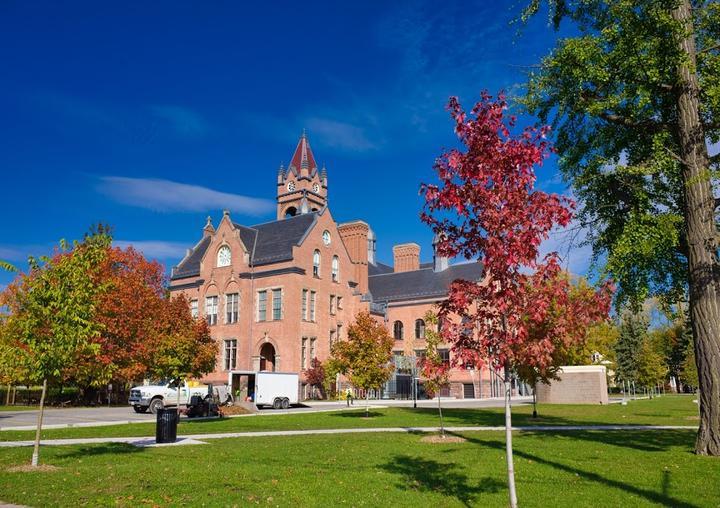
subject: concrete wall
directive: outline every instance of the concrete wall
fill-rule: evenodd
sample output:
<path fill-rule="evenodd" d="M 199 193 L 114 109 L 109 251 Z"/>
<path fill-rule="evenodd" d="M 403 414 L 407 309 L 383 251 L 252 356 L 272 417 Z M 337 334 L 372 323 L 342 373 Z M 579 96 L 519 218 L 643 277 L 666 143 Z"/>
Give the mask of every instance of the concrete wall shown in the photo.
<path fill-rule="evenodd" d="M 573 404 L 608 404 L 606 370 L 604 366 L 593 365 L 591 366 L 563 366 L 558 374 L 561 379 L 552 381 L 549 385 L 540 382 L 536 388 L 537 394 L 537 402 L 542 403 Z"/>

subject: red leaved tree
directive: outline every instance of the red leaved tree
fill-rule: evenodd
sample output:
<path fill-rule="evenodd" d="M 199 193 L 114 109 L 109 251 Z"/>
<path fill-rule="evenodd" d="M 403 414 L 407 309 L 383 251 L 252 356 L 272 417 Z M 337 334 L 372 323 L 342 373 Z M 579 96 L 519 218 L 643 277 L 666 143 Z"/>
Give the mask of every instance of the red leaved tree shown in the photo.
<path fill-rule="evenodd" d="M 423 184 L 422 189 L 426 202 L 422 218 L 442 238 L 437 246 L 440 255 L 452 257 L 462 255 L 468 259 L 477 258 L 484 266 L 484 279 L 479 282 L 458 280 L 452 283 L 448 298 L 440 307 L 444 341 L 452 344 L 457 361 L 462 364 L 466 360 L 484 362 L 504 379 L 505 403 L 506 449 L 510 505 L 517 506 L 513 464 L 510 403 L 512 374 L 517 366 L 531 366 L 543 370 L 552 363 L 556 346 L 579 339 L 558 320 L 542 334 L 529 333 L 534 324 L 546 322 L 550 311 L 568 310 L 569 282 L 559 277 L 561 271 L 557 254 L 552 253 L 539 260 L 539 247 L 554 227 L 568 225 L 572 218 L 573 202 L 568 198 L 535 190 L 535 168 L 551 151 L 545 136 L 549 128 L 527 128 L 518 134 L 511 133 L 516 118 L 505 119 L 506 102 L 502 95 L 496 99 L 484 92 L 468 117 L 456 98 L 450 98 L 448 108 L 456 125 L 455 130 L 466 150 L 447 150 L 434 164 L 440 184 Z M 601 314 L 609 311 L 609 286 L 596 292 L 597 308 Z"/>

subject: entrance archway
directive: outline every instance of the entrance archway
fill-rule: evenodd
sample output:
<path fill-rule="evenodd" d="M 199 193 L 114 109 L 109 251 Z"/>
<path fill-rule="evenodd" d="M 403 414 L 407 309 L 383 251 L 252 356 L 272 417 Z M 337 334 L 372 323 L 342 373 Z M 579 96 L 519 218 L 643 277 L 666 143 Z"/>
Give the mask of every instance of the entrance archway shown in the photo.
<path fill-rule="evenodd" d="M 270 343 L 266 343 L 261 346 L 260 352 L 260 371 L 275 371 L 276 365 L 276 354 L 274 346 Z"/>

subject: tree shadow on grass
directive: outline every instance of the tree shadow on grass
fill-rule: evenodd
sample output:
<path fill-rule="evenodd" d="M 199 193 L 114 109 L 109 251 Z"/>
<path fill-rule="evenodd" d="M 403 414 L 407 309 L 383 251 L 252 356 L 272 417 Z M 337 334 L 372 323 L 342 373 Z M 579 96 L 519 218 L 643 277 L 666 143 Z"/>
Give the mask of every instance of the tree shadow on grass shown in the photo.
<path fill-rule="evenodd" d="M 115 455 L 122 455 L 138 453 L 143 451 L 143 448 L 138 447 L 128 443 L 106 443 L 97 445 L 83 446 L 78 448 L 74 448 L 70 451 L 57 453 L 56 458 L 82 458 L 92 456 L 104 455 L 108 454 Z"/>
<path fill-rule="evenodd" d="M 439 462 L 406 455 L 399 455 L 394 457 L 392 461 L 380 466 L 385 471 L 401 476 L 402 481 L 397 483 L 396 487 L 400 489 L 424 492 L 435 492 L 445 496 L 455 498 L 466 506 L 473 506 L 478 495 L 482 493 L 493 493 L 505 487 L 505 483 L 490 477 L 481 478 L 477 484 L 470 482 L 466 474 L 462 473 L 456 464 Z"/>
<path fill-rule="evenodd" d="M 668 495 L 669 480 L 666 474 L 660 492 L 646 489 L 603 476 L 597 473 L 585 471 L 572 466 L 551 460 L 522 450 L 514 447 L 512 452 L 515 456 L 524 458 L 582 478 L 588 481 L 602 484 L 608 487 L 617 489 L 643 498 L 653 503 L 680 508 L 696 508 L 698 506 Z M 481 440 L 464 435 L 469 442 L 505 451 L 505 441 Z M 588 433 L 572 433 L 571 436 L 583 438 L 580 434 Z M 611 434 L 609 431 L 604 434 Z"/>
<path fill-rule="evenodd" d="M 358 419 L 380 417 L 384 416 L 383 412 L 374 411 L 370 410 L 367 414 L 364 409 L 360 410 L 348 411 L 343 411 L 332 413 L 330 415 L 334 417 L 345 418 Z"/>

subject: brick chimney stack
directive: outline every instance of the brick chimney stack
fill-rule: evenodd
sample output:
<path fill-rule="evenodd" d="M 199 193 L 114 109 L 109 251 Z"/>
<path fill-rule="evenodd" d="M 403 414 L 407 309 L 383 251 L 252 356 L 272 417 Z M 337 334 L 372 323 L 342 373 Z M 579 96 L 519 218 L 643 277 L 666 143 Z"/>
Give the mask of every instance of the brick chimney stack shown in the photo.
<path fill-rule="evenodd" d="M 368 293 L 368 237 L 370 229 L 368 224 L 362 221 L 356 221 L 348 223 L 340 224 L 338 230 L 352 262 L 355 268 L 354 281 L 358 283 L 358 289 L 362 295 Z"/>
<path fill-rule="evenodd" d="M 404 244 L 393 246 L 394 266 L 394 273 L 418 270 L 420 264 L 419 260 L 420 250 L 420 245 L 413 243 Z"/>

